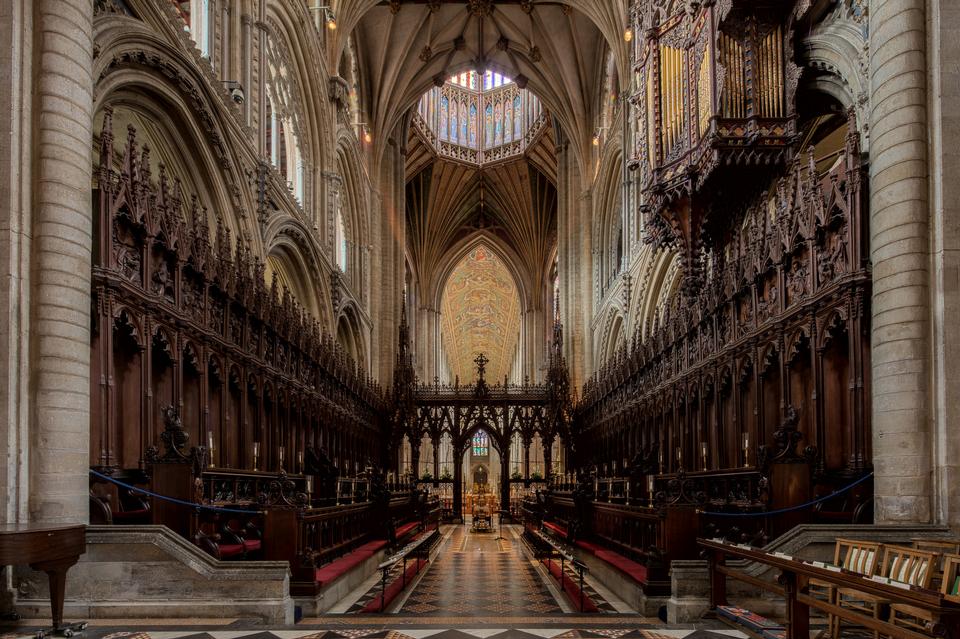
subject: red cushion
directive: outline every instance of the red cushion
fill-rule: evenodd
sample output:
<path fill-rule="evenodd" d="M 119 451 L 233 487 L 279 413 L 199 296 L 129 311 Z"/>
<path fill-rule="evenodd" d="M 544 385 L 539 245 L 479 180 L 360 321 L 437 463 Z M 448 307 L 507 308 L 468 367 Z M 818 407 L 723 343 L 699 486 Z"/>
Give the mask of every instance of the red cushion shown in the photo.
<path fill-rule="evenodd" d="M 597 557 L 605 561 L 632 578 L 636 581 L 642 583 L 647 583 L 647 568 L 641 564 L 633 561 L 613 551 L 607 550 L 600 550 L 595 553 Z"/>
<path fill-rule="evenodd" d="M 397 539 L 405 536 L 415 529 L 419 524 L 418 522 L 411 522 L 398 527 L 395 532 Z"/>
<path fill-rule="evenodd" d="M 552 522 L 545 522 L 544 525 L 547 528 L 562 536 L 567 537 L 567 531 L 564 527 L 559 525 Z"/>
<path fill-rule="evenodd" d="M 384 592 L 376 597 L 365 605 L 361 612 L 367 613 L 378 612 L 390 604 L 402 590 L 405 585 L 409 585 L 413 577 L 429 562 L 418 560 L 413 561 L 407 568 L 403 577 L 399 577 L 389 584 Z M 381 606 L 381 599 L 385 602 Z"/>
<path fill-rule="evenodd" d="M 219 545 L 218 550 L 221 559 L 242 555 L 244 551 L 244 548 L 242 544 L 232 544 L 228 545 Z"/>
<path fill-rule="evenodd" d="M 354 568 L 368 558 L 371 554 L 353 552 L 333 562 L 315 570 L 315 581 L 320 585 L 328 584 L 345 574 Z"/>
<path fill-rule="evenodd" d="M 576 541 L 577 546 L 591 553 L 592 554 L 596 554 L 597 552 L 602 550 L 602 547 L 594 543 L 587 541 L 581 540 Z"/>
<path fill-rule="evenodd" d="M 385 540 L 376 540 L 367 543 L 361 546 L 356 550 L 361 551 L 370 551 L 371 553 L 375 553 L 387 545 L 388 542 Z"/>
<path fill-rule="evenodd" d="M 261 540 L 243 540 L 243 546 L 248 552 L 260 550 L 262 544 Z"/>
<path fill-rule="evenodd" d="M 561 567 L 559 563 L 552 560 L 547 560 L 547 565 L 549 570 L 553 577 L 561 581 L 563 589 L 567 594 L 571 601 L 579 608 L 581 601 L 581 591 L 578 585 L 571 579 L 561 572 Z M 599 612 L 599 609 L 590 597 L 584 593 L 582 598 L 583 612 L 589 612 L 594 613 Z"/>

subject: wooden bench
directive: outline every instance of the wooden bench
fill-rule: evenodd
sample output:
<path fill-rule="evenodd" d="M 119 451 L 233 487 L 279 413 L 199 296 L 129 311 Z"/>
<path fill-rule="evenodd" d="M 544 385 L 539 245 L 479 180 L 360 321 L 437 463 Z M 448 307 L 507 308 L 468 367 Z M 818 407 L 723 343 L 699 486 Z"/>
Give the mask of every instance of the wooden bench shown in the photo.
<path fill-rule="evenodd" d="M 621 573 L 629 577 L 644 587 L 648 582 L 649 571 L 646 566 L 627 557 L 613 550 L 610 550 L 592 542 L 581 540 L 576 542 L 576 546 L 589 553 L 615 568 Z"/>
<path fill-rule="evenodd" d="M 317 587 L 324 587 L 342 577 L 374 555 L 378 551 L 387 546 L 387 540 L 375 540 L 366 543 L 338 558 L 322 566 L 315 569 L 314 578 Z"/>
<path fill-rule="evenodd" d="M 890 620 L 893 624 L 923 632 L 930 632 L 936 629 L 939 624 L 939 615 L 933 611 L 907 604 L 890 603 Z M 943 555 L 943 572 L 940 587 L 940 591 L 947 600 L 960 603 L 960 555 L 954 554 Z"/>
<path fill-rule="evenodd" d="M 876 573 L 879 566 L 882 549 L 882 544 L 875 542 L 861 541 L 841 538 L 836 540 L 833 565 L 839 566 L 848 571 L 866 576 L 872 576 Z M 809 583 L 809 591 L 812 596 L 820 596 L 831 604 L 836 604 L 837 590 L 831 582 L 815 579 L 811 579 Z M 839 618 L 832 614 L 828 616 L 828 632 L 831 637 L 837 636 L 839 629 Z"/>
<path fill-rule="evenodd" d="M 568 537 L 568 529 L 564 526 L 560 524 L 553 522 L 548 522 L 544 521 L 543 523 L 543 527 L 550 531 L 554 534 L 560 536 L 565 542 Z"/>
<path fill-rule="evenodd" d="M 888 545 L 883 547 L 883 560 L 878 576 L 894 583 L 926 589 L 928 588 L 937 564 L 936 554 L 905 547 Z M 875 619 L 881 619 L 884 612 L 893 602 L 886 597 L 864 592 L 858 589 L 841 587 L 836 589 L 836 605 L 841 608 L 847 608 L 871 616 Z M 836 636 L 839 636 L 841 620 L 836 620 Z M 874 638 L 879 639 L 880 634 L 879 630 L 874 629 Z"/>
<path fill-rule="evenodd" d="M 698 539 L 697 543 L 704 549 L 707 558 L 710 583 L 710 608 L 722 617 L 721 607 L 730 605 L 727 599 L 727 579 L 733 579 L 783 598 L 785 602 L 784 639 L 810 639 L 810 610 L 838 616 L 844 621 L 867 629 L 877 635 L 897 639 L 928 639 L 933 636 L 960 637 L 960 598 L 907 583 L 913 574 L 915 581 L 922 583 L 924 566 L 930 567 L 934 559 L 931 554 L 894 546 L 884 546 L 884 571 L 905 581 L 893 581 L 875 576 L 869 577 L 822 562 L 800 560 L 781 553 L 772 553 L 753 547 L 729 544 L 718 539 Z M 810 594 L 807 586 L 812 579 L 827 582 L 838 592 L 850 592 L 898 606 L 910 606 L 928 612 L 937 621 L 908 628 L 866 610 L 835 604 Z M 727 558 L 743 560 L 754 565 L 760 564 L 767 568 L 766 573 L 780 573 L 776 581 L 758 576 L 752 572 L 726 565 Z"/>

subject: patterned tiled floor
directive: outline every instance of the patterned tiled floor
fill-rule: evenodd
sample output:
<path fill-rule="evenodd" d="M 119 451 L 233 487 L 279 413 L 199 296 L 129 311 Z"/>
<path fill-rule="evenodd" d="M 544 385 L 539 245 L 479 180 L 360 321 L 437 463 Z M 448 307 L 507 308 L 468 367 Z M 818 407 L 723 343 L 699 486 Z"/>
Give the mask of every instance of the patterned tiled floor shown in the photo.
<path fill-rule="evenodd" d="M 193 628 L 154 630 L 91 627 L 79 635 L 76 639 L 717 639 L 746 638 L 744 634 L 729 630 L 681 629 L 595 628 L 466 628 L 454 629 L 444 628 L 388 630 L 381 627 L 369 628 L 341 628 L 325 630 L 270 630 L 240 629 L 222 630 Z M 0 629 L 0 639 L 19 639 L 32 636 L 28 633 L 8 633 Z"/>
<path fill-rule="evenodd" d="M 465 526 L 457 526 L 449 542 L 411 593 L 399 613 L 413 613 L 424 616 L 440 616 L 459 615 L 475 617 L 548 615 L 562 613 L 561 608 L 530 561 L 510 539 L 498 540 L 495 533 L 470 533 Z"/>

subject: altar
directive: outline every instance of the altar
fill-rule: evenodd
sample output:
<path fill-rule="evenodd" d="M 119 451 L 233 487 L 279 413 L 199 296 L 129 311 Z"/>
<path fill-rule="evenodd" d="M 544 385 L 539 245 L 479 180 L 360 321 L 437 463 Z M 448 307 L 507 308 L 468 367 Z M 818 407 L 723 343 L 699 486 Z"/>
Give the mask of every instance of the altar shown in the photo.
<path fill-rule="evenodd" d="M 498 509 L 498 503 L 494 495 L 489 490 L 487 484 L 475 484 L 473 490 L 464 494 L 465 512 L 471 513 L 471 531 L 476 532 L 484 532 L 492 530 L 493 521 L 492 516 Z"/>

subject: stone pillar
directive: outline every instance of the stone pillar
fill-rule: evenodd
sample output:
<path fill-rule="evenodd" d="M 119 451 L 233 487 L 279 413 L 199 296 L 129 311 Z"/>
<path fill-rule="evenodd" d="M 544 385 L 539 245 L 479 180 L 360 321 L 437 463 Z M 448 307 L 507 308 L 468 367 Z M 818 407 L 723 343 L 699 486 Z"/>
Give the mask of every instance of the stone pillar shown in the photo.
<path fill-rule="evenodd" d="M 26 519 L 27 477 L 28 467 L 24 454 L 29 450 L 26 391 L 20 387 L 20 380 L 29 379 L 29 284 L 30 162 L 32 106 L 31 96 L 33 11 L 31 4 L 21 0 L 0 3 L 0 136 L 0 210 L 5 212 L 0 218 L 0 309 L 2 313 L 0 324 L 0 453 L 0 522 L 14 522 Z"/>
<path fill-rule="evenodd" d="M 31 310 L 30 462 L 29 512 L 31 520 L 45 522 L 86 522 L 88 518 L 88 466 L 90 387 L 90 312 L 92 229 L 91 185 L 93 124 L 92 33 L 92 0 L 41 0 L 35 14 L 35 99 L 33 219 Z"/>
<path fill-rule="evenodd" d="M 956 222 L 960 217 L 960 184 L 956 178 L 960 171 L 960 150 L 956 143 L 956 133 L 960 128 L 960 39 L 956 38 L 960 23 L 960 5 L 954 0 L 935 0 L 929 3 L 930 80 L 929 95 L 932 139 L 930 156 L 933 269 L 933 310 L 932 351 L 934 359 L 934 375 L 933 402 L 936 451 L 935 457 L 936 521 L 950 524 L 955 529 L 960 528 L 960 491 L 955 490 L 960 474 L 960 431 L 956 428 L 960 414 L 960 326 L 956 320 L 960 312 L 960 226 Z"/>
<path fill-rule="evenodd" d="M 871 96 L 870 135 L 870 235 L 873 270 L 872 329 L 872 421 L 877 523 L 931 521 L 931 484 L 929 403 L 929 224 L 928 195 L 925 0 L 873 0 L 870 9 L 870 84 Z"/>

